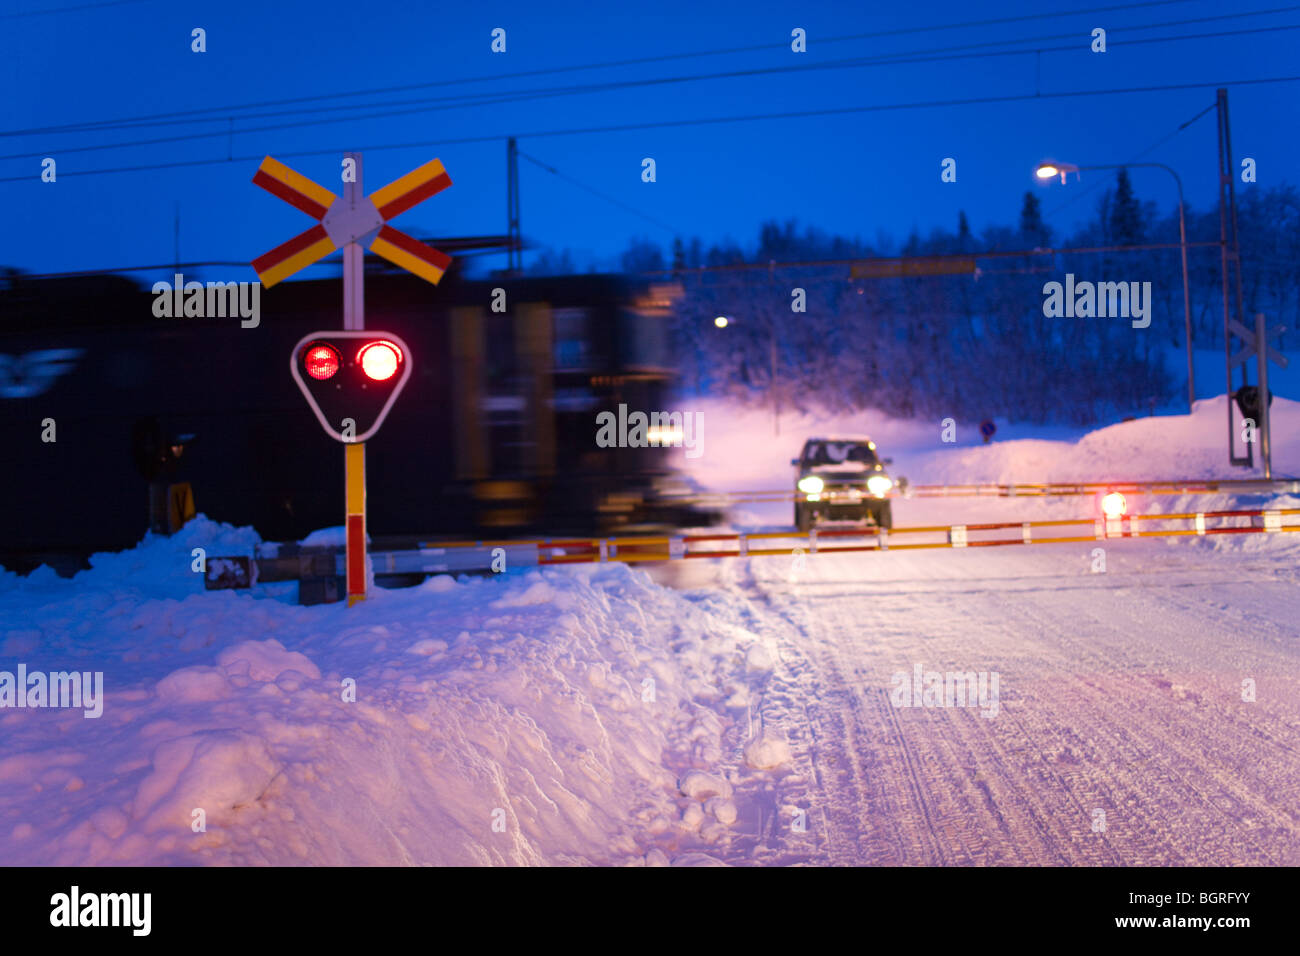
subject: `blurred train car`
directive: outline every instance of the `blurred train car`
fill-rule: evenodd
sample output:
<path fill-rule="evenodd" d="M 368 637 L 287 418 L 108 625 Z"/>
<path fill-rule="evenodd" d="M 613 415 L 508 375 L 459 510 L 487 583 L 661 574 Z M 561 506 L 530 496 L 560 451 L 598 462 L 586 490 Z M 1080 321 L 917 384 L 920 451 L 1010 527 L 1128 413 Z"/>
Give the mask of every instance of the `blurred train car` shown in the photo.
<path fill-rule="evenodd" d="M 290 376 L 287 362 L 294 343 L 310 331 L 342 327 L 339 279 L 286 283 L 262 292 L 260 325 L 243 329 L 239 318 L 155 318 L 150 290 L 120 276 L 28 280 L 12 274 L 0 280 L 0 440 L 6 448 L 0 526 L 0 565 L 23 572 L 45 561 L 65 571 L 94 551 L 123 549 L 138 541 L 149 524 L 148 484 L 136 464 L 141 437 L 153 430 L 168 444 L 179 434 L 190 434 L 174 480 L 191 483 L 197 510 L 216 520 L 254 527 L 265 540 L 297 540 L 320 528 L 343 523 L 342 447 L 324 434 Z M 413 351 L 413 373 L 381 431 L 367 443 L 368 524 L 375 544 L 434 537 L 590 534 L 708 524 L 715 516 L 666 501 L 662 495 L 687 490 L 668 464 L 674 448 L 600 448 L 595 441 L 597 412 L 623 404 L 647 412 L 671 409 L 674 373 L 667 354 L 667 318 L 679 286 L 642 283 L 611 275 L 463 280 L 450 272 L 438 288 L 408 275 L 377 270 L 366 274 L 366 327 L 401 335 Z M 494 289 L 505 289 L 507 311 L 492 311 Z"/>

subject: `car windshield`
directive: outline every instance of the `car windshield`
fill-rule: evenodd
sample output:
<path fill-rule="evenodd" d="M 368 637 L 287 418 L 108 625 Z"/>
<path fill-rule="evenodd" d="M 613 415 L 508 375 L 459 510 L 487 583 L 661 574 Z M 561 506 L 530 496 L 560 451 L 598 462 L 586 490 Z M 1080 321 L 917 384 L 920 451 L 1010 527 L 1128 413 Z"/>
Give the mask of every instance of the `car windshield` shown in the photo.
<path fill-rule="evenodd" d="M 858 463 L 868 466 L 872 466 L 878 463 L 874 450 L 866 443 L 853 442 L 820 441 L 809 443 L 805 449 L 805 462 L 812 467 L 853 463 Z"/>

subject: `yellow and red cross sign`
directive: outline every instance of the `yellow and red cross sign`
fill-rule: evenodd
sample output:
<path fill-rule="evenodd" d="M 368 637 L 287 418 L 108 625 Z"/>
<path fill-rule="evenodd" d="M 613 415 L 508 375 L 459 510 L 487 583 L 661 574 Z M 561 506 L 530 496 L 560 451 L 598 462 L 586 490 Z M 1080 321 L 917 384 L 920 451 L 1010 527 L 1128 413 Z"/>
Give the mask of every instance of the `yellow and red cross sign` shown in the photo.
<path fill-rule="evenodd" d="M 437 285 L 450 264 L 451 257 L 386 224 L 389 220 L 452 185 L 449 175 L 436 158 L 353 204 L 273 158 L 265 157 L 252 182 L 320 221 L 316 225 L 251 262 L 264 287 L 269 287 L 354 241 L 399 266 Z"/>

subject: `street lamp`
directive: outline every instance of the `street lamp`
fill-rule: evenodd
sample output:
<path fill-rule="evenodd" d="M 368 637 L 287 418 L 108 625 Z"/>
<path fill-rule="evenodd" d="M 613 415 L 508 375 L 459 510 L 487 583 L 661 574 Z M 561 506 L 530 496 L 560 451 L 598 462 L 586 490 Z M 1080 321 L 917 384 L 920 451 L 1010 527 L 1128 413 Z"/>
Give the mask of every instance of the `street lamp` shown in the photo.
<path fill-rule="evenodd" d="M 1043 163 L 1036 169 L 1036 174 L 1040 179 L 1049 180 L 1059 174 L 1060 175 L 1062 184 L 1066 184 L 1066 176 L 1068 172 L 1072 172 L 1076 173 L 1076 179 L 1080 168 L 1072 164 L 1064 163 Z"/>
<path fill-rule="evenodd" d="M 1190 307 L 1184 196 L 1181 180 L 1175 170 L 1165 164 L 1144 162 L 1123 164 L 1079 166 L 1067 163 L 1045 162 L 1036 167 L 1036 177 L 1047 182 L 1059 175 L 1062 183 L 1066 183 L 1066 173 L 1073 172 L 1078 180 L 1080 170 L 1106 170 L 1133 167 L 1160 168 L 1173 176 L 1177 186 L 1179 199 L 1178 204 L 1186 344 L 1187 358 L 1189 415 L 1192 411 L 1195 397 L 1192 343 L 1192 332 Z"/>

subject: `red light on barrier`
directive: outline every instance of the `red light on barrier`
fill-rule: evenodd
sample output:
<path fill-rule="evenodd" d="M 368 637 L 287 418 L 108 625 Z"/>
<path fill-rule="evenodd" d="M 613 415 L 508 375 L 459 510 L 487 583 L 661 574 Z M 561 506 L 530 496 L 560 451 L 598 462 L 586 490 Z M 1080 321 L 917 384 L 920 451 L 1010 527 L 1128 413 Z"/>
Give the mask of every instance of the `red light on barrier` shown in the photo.
<path fill-rule="evenodd" d="M 327 345 L 318 344 L 310 347 L 305 354 L 304 363 L 307 373 L 316 380 L 325 380 L 331 378 L 340 370 L 340 358 L 338 352 Z"/>
<path fill-rule="evenodd" d="M 1124 495 L 1118 492 L 1112 492 L 1105 495 L 1102 499 L 1101 504 L 1102 510 L 1106 517 L 1110 519 L 1117 519 L 1123 517 L 1126 512 L 1127 507 L 1127 503 Z"/>
<path fill-rule="evenodd" d="M 366 376 L 374 381 L 386 381 L 396 373 L 402 360 L 401 349 L 394 343 L 387 340 L 378 340 L 365 344 L 358 353 L 357 361 Z"/>

